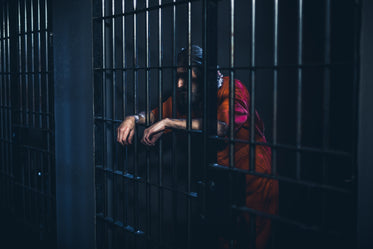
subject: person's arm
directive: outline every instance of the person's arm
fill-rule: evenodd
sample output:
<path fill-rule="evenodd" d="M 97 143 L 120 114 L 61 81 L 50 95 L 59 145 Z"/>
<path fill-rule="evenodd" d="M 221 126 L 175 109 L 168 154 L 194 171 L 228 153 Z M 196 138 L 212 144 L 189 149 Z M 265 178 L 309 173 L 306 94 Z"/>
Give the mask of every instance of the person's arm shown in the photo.
<path fill-rule="evenodd" d="M 166 119 L 166 128 L 179 129 L 183 129 L 183 130 L 187 129 L 187 120 L 185 119 Z M 217 135 L 220 136 L 225 136 L 226 133 L 228 129 L 228 125 L 224 122 L 218 120 L 217 123 Z M 202 119 L 192 119 L 192 129 L 195 130 L 201 130 L 202 128 Z"/>
<path fill-rule="evenodd" d="M 155 143 L 163 133 L 165 129 L 175 129 L 186 130 L 187 128 L 187 120 L 185 119 L 176 119 L 166 118 L 154 124 L 148 128 L 144 130 L 144 134 L 141 142 L 147 145 L 154 145 Z M 223 136 L 227 133 L 228 127 L 226 123 L 221 121 L 217 121 L 217 135 L 219 136 Z M 202 127 L 202 119 L 192 119 L 192 127 L 190 127 L 194 130 L 200 130 Z"/>
<path fill-rule="evenodd" d="M 117 130 L 117 141 L 123 145 L 133 144 L 132 143 L 133 137 L 135 132 L 135 128 L 136 124 L 145 124 L 146 120 L 144 112 L 142 112 L 138 114 L 125 117 L 124 121 L 121 123 Z M 150 113 L 150 124 L 154 123 L 155 118 L 153 113 L 151 111 Z"/>

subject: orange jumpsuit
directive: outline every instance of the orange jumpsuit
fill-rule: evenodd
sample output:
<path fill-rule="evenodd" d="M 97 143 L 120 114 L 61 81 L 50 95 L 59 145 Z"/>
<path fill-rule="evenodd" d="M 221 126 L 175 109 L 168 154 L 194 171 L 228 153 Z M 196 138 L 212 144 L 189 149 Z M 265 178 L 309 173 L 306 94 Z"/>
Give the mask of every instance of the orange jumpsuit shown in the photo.
<path fill-rule="evenodd" d="M 276 214 L 278 207 L 278 182 L 272 179 L 246 174 L 246 181 L 245 202 L 247 207 L 271 214 Z M 239 80 L 235 80 L 235 139 L 244 140 L 248 140 L 250 131 L 250 96 L 248 90 Z M 229 77 L 223 77 L 223 85 L 218 89 L 217 96 L 217 120 L 222 121 L 229 125 Z M 258 145 L 255 148 L 255 172 L 266 174 L 271 174 L 271 148 L 266 146 Z M 270 235 L 271 225 L 271 220 L 256 215 L 256 248 L 261 249 L 266 247 Z M 235 167 L 240 169 L 249 170 L 250 157 L 250 145 L 245 143 L 235 143 Z M 255 141 L 265 143 L 266 139 L 264 135 L 264 126 L 257 112 L 255 112 Z M 217 164 L 225 166 L 229 166 L 229 145 L 217 152 Z M 172 99 L 170 96 L 163 104 L 163 118 L 172 118 Z M 248 224 L 249 223 L 250 215 L 246 212 L 242 214 Z M 155 117 L 159 117 L 157 108 L 152 111 Z M 221 247 L 227 247 L 227 242 L 222 241 Z"/>

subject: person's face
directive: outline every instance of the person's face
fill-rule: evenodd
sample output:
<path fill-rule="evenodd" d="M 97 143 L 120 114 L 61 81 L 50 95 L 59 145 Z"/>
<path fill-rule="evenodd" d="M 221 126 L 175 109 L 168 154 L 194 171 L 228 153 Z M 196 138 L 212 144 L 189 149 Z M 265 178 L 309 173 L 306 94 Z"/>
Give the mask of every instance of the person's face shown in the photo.
<path fill-rule="evenodd" d="M 186 68 L 182 67 L 178 67 L 177 70 L 177 88 L 180 89 L 187 89 L 188 79 L 188 71 Z M 194 71 L 193 69 L 192 72 L 192 93 L 196 92 L 197 91 L 198 81 L 199 80 L 197 76 Z"/>
<path fill-rule="evenodd" d="M 177 105 L 177 109 L 180 114 L 187 114 L 188 104 L 188 71 L 186 68 L 182 67 L 178 67 L 177 70 L 177 96 L 176 101 Z M 192 92 L 191 94 L 192 96 L 191 100 L 192 104 L 192 108 L 197 108 L 197 106 L 200 102 L 200 93 L 198 89 L 199 79 L 196 74 L 194 70 L 192 70 L 191 88 Z"/>

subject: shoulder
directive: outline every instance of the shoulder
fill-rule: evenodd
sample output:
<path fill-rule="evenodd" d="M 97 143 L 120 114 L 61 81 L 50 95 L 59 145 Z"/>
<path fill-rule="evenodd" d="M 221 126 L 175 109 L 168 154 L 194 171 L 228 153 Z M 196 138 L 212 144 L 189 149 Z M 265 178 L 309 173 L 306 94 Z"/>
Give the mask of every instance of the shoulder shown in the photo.
<path fill-rule="evenodd" d="M 246 87 L 240 80 L 236 79 L 234 80 L 235 86 L 235 94 L 236 98 L 247 98 L 249 97 L 249 93 Z M 225 98 L 229 98 L 230 78 L 229 76 L 225 76 L 224 78 L 223 76 L 223 83 L 219 89 L 218 90 L 218 98 L 222 98 L 221 99 Z"/>

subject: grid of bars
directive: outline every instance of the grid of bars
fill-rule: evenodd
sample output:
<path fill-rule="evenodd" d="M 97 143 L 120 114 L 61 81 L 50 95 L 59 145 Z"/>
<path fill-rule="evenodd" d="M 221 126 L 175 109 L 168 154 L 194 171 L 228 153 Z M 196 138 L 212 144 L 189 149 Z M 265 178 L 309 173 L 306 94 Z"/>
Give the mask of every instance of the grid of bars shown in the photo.
<path fill-rule="evenodd" d="M 340 239 L 353 232 L 354 210 L 355 145 L 356 125 L 354 118 L 356 114 L 357 60 L 359 4 L 354 1 L 344 1 L 352 10 L 348 20 L 352 25 L 353 40 L 350 45 L 350 57 L 333 59 L 332 45 L 339 36 L 331 29 L 341 18 L 332 19 L 333 7 L 337 9 L 335 1 L 327 0 L 320 4 L 324 12 L 321 61 L 306 61 L 306 36 L 309 27 L 306 23 L 311 7 L 303 0 L 293 1 L 296 11 L 295 62 L 284 62 L 279 58 L 284 46 L 280 44 L 281 2 L 273 0 L 269 6 L 273 12 L 271 36 L 272 58 L 270 63 L 262 64 L 258 62 L 263 53 L 258 42 L 258 11 L 260 3 L 254 0 L 250 1 L 250 50 L 249 63 L 240 66 L 236 61 L 239 54 L 236 49 L 238 26 L 236 16 L 239 11 L 237 0 L 225 1 L 229 11 L 229 28 L 227 32 L 229 39 L 228 65 L 219 68 L 230 76 L 230 123 L 234 123 L 234 79 L 239 75 L 249 74 L 249 88 L 251 96 L 251 114 L 255 112 L 260 95 L 259 90 L 263 70 L 272 75 L 271 98 L 272 108 L 270 136 L 267 143 L 256 142 L 254 135 L 245 140 L 236 140 L 234 125 L 229 128 L 229 138 L 205 136 L 209 141 L 229 141 L 230 167 L 211 163 L 202 167 L 225 172 L 229 183 L 229 192 L 233 197 L 233 173 L 246 174 L 279 180 L 280 186 L 280 211 L 278 215 L 272 215 L 244 206 L 235 205 L 233 199 L 229 200 L 231 217 L 237 211 L 249 212 L 251 225 L 250 246 L 255 249 L 255 217 L 260 216 L 272 219 L 273 226 L 272 248 L 297 247 L 300 243 L 311 242 L 312 235 L 316 244 L 326 239 L 326 246 L 352 244 L 354 237 Z M 193 248 L 193 241 L 198 235 L 195 229 L 198 223 L 192 216 L 196 209 L 202 217 L 210 211 L 201 203 L 206 202 L 204 191 L 199 185 L 208 185 L 210 177 L 204 169 L 201 181 L 196 184 L 193 166 L 193 140 L 201 134 L 206 134 L 206 127 L 201 131 L 191 130 L 191 66 L 189 70 L 187 128 L 184 136 L 186 157 L 185 182 L 180 183 L 178 161 L 182 157 L 175 150 L 180 141 L 174 131 L 169 137 L 162 138 L 155 150 L 144 147 L 138 143 L 144 127 L 138 127 L 133 145 L 124 148 L 115 143 L 116 129 L 125 116 L 146 110 L 146 128 L 150 123 L 150 110 L 156 106 L 160 107 L 165 98 L 166 75 L 170 75 L 169 80 L 175 82 L 177 35 L 183 36 L 177 16 L 179 9 L 184 10 L 186 25 L 186 43 L 190 49 L 195 33 L 192 29 L 193 6 L 202 3 L 205 22 L 208 15 L 217 15 L 217 9 L 206 13 L 207 1 L 168 1 L 148 2 L 104 0 L 94 2 L 94 36 L 95 148 L 97 212 L 97 248 L 115 248 L 122 244 L 133 248 Z M 311 113 L 322 116 L 314 127 L 321 127 L 322 141 L 318 144 L 307 145 L 307 117 L 307 78 L 313 69 L 321 78 L 321 84 L 316 84 L 321 93 L 321 111 L 316 110 Z M 281 132 L 287 134 L 280 122 L 281 114 L 279 104 L 287 94 L 280 90 L 286 70 L 293 70 L 296 79 L 294 84 L 295 110 L 289 122 L 294 122 L 294 142 L 282 142 Z M 256 145 L 270 146 L 272 150 L 272 175 L 267 175 L 254 172 Z M 236 143 L 250 143 L 250 170 L 235 168 L 234 152 Z M 347 147 L 335 145 L 340 139 L 333 131 L 341 120 L 337 116 L 346 105 L 350 110 L 345 140 L 353 146 Z M 348 71 L 348 90 L 341 94 L 336 91 L 336 82 L 343 80 L 337 76 L 342 70 Z M 292 207 L 287 211 L 286 205 L 294 205 L 293 194 L 304 201 L 299 211 Z M 251 115 L 251 134 L 255 134 L 255 115 Z M 171 40 L 167 42 L 163 33 L 166 29 L 171 30 Z M 322 173 L 313 179 L 307 179 L 307 174 L 313 175 L 319 168 Z M 342 225 L 337 216 L 351 216 Z M 289 245 L 289 233 L 299 238 L 292 238 L 295 244 Z M 172 89 L 167 93 L 175 98 L 175 87 L 172 83 Z M 347 104 L 342 105 L 343 94 L 347 96 Z M 206 74 L 208 70 L 216 70 L 216 67 L 204 69 Z M 337 213 L 338 205 L 344 206 Z M 156 99 L 156 105 L 152 105 L 152 99 Z M 217 119 L 207 120 L 213 124 Z M 311 248 L 314 244 L 302 245 Z M 310 170 L 308 164 L 316 166 Z M 291 36 L 284 41 L 291 42 Z M 205 31 L 204 35 L 214 35 Z M 234 248 L 234 243 L 230 243 L 230 248 Z M 167 53 L 170 59 L 166 64 Z M 303 200 L 301 194 L 307 195 Z"/>
<path fill-rule="evenodd" d="M 50 35 L 51 28 L 49 22 L 49 0 L 20 0 L 18 1 L 4 1 L 2 7 L 1 44 L 1 73 L 2 77 L 1 90 L 1 115 L 2 173 L 2 203 L 6 203 L 15 217 L 38 235 L 39 239 L 49 245 L 55 244 L 55 198 L 54 139 L 53 128 L 54 124 L 53 109 L 53 83 Z"/>

